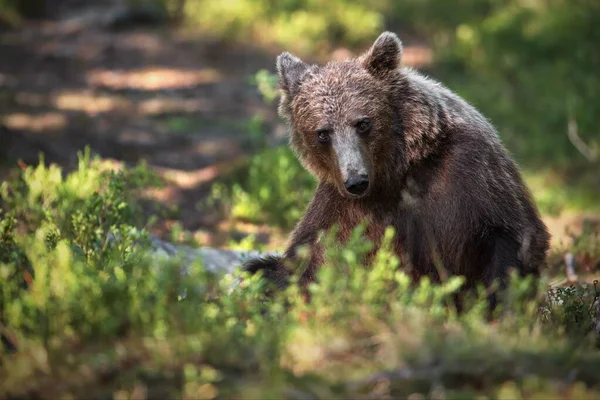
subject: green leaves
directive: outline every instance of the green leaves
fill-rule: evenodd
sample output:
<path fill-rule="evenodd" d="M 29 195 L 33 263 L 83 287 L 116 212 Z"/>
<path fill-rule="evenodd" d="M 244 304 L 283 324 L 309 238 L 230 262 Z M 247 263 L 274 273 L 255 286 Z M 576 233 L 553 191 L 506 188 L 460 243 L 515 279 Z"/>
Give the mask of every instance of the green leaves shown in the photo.
<path fill-rule="evenodd" d="M 535 393 L 559 394 L 555 382 L 563 382 L 577 368 L 577 393 L 594 398 L 600 358 L 594 350 L 592 331 L 600 291 L 596 285 L 556 290 L 552 301 L 532 301 L 525 295 L 533 283 L 513 276 L 501 315 L 494 326 L 486 320 L 487 295 L 483 290 L 466 301 L 462 315 L 455 312 L 452 300 L 465 282 L 458 276 L 436 284 L 425 278 L 415 283 L 402 269 L 402 263 L 393 250 L 394 230 L 388 229 L 369 269 L 364 260 L 374 247 L 364 236 L 366 226 L 360 224 L 343 246 L 335 240 L 336 230 L 322 233 L 321 239 L 326 249 L 326 261 L 310 291 L 312 301 L 306 302 L 295 284 L 267 299 L 264 280 L 241 272 L 220 276 L 209 273 L 198 261 L 182 276 L 182 258 L 174 256 L 159 262 L 146 251 L 147 231 L 136 227 L 136 189 L 150 182 L 144 168 L 109 172 L 91 160 L 65 176 L 43 166 L 33 168 L 3 187 L 4 209 L 0 223 L 0 333 L 9 335 L 19 346 L 19 351 L 9 356 L 0 351 L 1 396 L 45 397 L 90 396 L 90 390 L 104 397 L 132 393 L 142 387 L 150 393 L 166 393 L 170 396 L 285 397 L 292 392 L 306 397 L 407 396 L 413 393 L 469 396 L 513 393 L 515 387 Z M 376 386 L 373 376 L 385 376 L 390 385 Z M 256 181 L 251 193 L 259 193 L 263 184 Z M 77 187 L 82 178 L 88 186 Z M 254 168 L 266 167 L 259 160 Z M 62 383 L 48 386 L 47 381 Z"/>
<path fill-rule="evenodd" d="M 211 196 L 213 201 L 220 201 L 227 206 L 228 212 L 232 217 L 259 223 L 265 223 L 291 229 L 300 217 L 311 198 L 316 186 L 316 181 L 300 164 L 291 150 L 286 145 L 262 151 L 251 159 L 247 172 L 239 182 L 232 182 L 229 186 L 219 182 L 213 186 Z"/>

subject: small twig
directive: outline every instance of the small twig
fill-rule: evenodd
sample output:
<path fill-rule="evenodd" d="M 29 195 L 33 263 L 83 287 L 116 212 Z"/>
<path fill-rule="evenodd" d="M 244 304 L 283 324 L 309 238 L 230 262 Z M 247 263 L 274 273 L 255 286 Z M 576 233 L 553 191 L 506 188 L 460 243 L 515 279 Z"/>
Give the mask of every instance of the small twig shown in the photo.
<path fill-rule="evenodd" d="M 574 282 L 578 281 L 578 277 L 575 271 L 575 258 L 573 254 L 569 252 L 567 252 L 564 257 L 565 261 L 567 280 L 570 282 Z"/>
<path fill-rule="evenodd" d="M 578 126 L 575 120 L 572 115 L 569 115 L 568 121 L 567 132 L 570 141 L 577 149 L 588 161 L 593 162 L 597 161 L 598 155 L 596 151 L 588 146 L 581 138 L 578 133 Z"/>
<path fill-rule="evenodd" d="M 18 349 L 18 342 L 16 338 L 4 325 L 5 324 L 0 323 L 0 337 L 4 343 L 5 346 L 8 345 L 8 350 L 10 351 L 14 351 Z"/>
<path fill-rule="evenodd" d="M 396 381 L 416 379 L 431 379 L 439 375 L 438 367 L 432 366 L 428 368 L 414 369 L 405 367 L 390 371 L 386 371 L 377 373 L 365 378 L 351 381 L 346 383 L 347 388 L 351 390 L 355 390 L 360 387 L 377 383 L 381 381 Z"/>

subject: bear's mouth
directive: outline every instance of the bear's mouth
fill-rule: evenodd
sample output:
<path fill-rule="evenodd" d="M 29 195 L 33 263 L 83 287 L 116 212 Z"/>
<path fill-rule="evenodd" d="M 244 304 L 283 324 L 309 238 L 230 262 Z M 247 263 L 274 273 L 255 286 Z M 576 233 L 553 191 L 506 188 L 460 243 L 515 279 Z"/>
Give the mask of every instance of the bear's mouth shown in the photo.
<path fill-rule="evenodd" d="M 369 193 L 369 190 L 367 190 L 363 193 L 359 195 L 353 194 L 345 190 L 341 193 L 343 197 L 344 197 L 351 200 L 359 200 L 367 197 Z"/>

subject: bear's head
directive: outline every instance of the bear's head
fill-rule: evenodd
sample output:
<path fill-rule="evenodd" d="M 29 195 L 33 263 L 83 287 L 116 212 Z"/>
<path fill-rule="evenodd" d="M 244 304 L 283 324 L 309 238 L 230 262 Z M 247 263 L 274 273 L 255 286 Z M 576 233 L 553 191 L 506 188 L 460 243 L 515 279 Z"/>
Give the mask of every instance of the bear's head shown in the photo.
<path fill-rule="evenodd" d="M 356 59 L 329 63 L 323 66 L 308 64 L 286 52 L 277 57 L 277 67 L 281 96 L 278 114 L 287 121 L 291 128 L 290 144 L 304 167 L 320 180 L 333 183 L 344 197 L 359 198 L 369 194 L 378 175 L 387 173 L 382 158 L 390 156 L 394 142 L 392 137 L 394 112 L 392 99 L 402 53 L 402 45 L 396 34 L 385 32 L 379 36 L 370 49 Z"/>

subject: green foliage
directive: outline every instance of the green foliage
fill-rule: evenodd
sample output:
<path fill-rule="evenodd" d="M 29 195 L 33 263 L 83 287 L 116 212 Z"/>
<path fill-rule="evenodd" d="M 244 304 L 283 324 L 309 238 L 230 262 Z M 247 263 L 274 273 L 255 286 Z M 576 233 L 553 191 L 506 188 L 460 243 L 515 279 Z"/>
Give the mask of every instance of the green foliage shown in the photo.
<path fill-rule="evenodd" d="M 462 315 L 455 312 L 452 300 L 464 281 L 458 276 L 437 284 L 425 279 L 416 284 L 396 267 L 401 266 L 391 247 L 394 231 L 389 229 L 370 269 L 363 268 L 363 259 L 373 246 L 363 237 L 364 225 L 358 228 L 344 247 L 334 246 L 335 230 L 321 236 L 327 250 L 327 263 L 318 273 L 318 283 L 310 285 L 311 302 L 305 303 L 296 284 L 267 300 L 260 276 L 249 277 L 241 273 L 219 276 L 205 272 L 198 262 L 183 279 L 178 257 L 161 262 L 148 254 L 143 230 L 134 230 L 131 210 L 125 213 L 122 203 L 135 204 L 134 189 L 148 183 L 144 168 L 104 174 L 100 164 L 82 159 L 78 170 L 63 177 L 52 167 L 28 168 L 17 181 L 3 187 L 3 200 L 9 205 L 0 224 L 1 284 L 0 331 L 19 344 L 18 353 L 0 353 L 1 396 L 15 398 L 132 397 L 142 389 L 151 395 L 173 398 L 226 397 L 259 398 L 406 397 L 415 392 L 429 397 L 436 393 L 452 397 L 494 396 L 519 391 L 526 398 L 538 395 L 561 396 L 565 387 L 579 398 L 595 398 L 598 394 L 597 372 L 600 367 L 600 354 L 593 348 L 593 310 L 599 295 L 596 286 L 558 291 L 558 301 L 531 301 L 522 295 L 533 283 L 515 278 L 510 282 L 501 316 L 494 326 L 487 323 L 485 293 L 468 298 Z M 19 248 L 33 272 L 28 276 L 19 269 Z M 109 230 L 119 233 L 117 240 L 102 242 Z M 383 378 L 389 385 L 377 384 Z"/>
<path fill-rule="evenodd" d="M 597 214 L 600 213 L 600 204 L 597 186 L 599 183 L 595 166 L 591 164 L 582 171 L 577 171 L 567 176 L 562 176 L 552 171 L 536 169 L 526 169 L 523 171 L 525 180 L 529 187 L 532 191 L 538 207 L 543 214 L 550 215 L 560 215 L 561 212 L 566 211 L 578 212 L 583 211 L 592 212 Z"/>
<path fill-rule="evenodd" d="M 75 330 L 101 336 L 107 332 L 114 333 L 115 326 L 136 325 L 143 315 L 123 315 L 107 321 L 107 316 L 116 315 L 114 311 L 132 302 L 130 288 L 124 284 L 133 283 L 133 279 L 125 280 L 125 271 L 138 278 L 142 276 L 140 253 L 133 250 L 135 243 L 143 244 L 145 233 L 134 229 L 141 221 L 134 195 L 137 189 L 158 182 L 143 164 L 133 169 L 119 172 L 104 169 L 99 159 L 90 160 L 88 150 L 79 156 L 79 169 L 63 178 L 61 169 L 55 165 L 48 167 L 41 162 L 37 167 L 29 167 L 13 181 L 5 181 L 0 188 L 0 195 L 5 208 L 0 213 L 0 271 L 3 281 L 0 300 L 1 319 L 11 326 L 30 332 L 39 330 L 40 319 L 44 325 L 43 336 L 46 341 L 60 332 Z M 94 293 L 105 298 L 105 304 L 89 303 L 85 293 Z M 23 298 L 21 291 L 25 282 L 29 294 Z M 110 235 L 123 237 L 121 241 L 110 241 Z"/>
<path fill-rule="evenodd" d="M 73 242 L 89 258 L 102 257 L 98 249 L 105 247 L 106 235 L 110 232 L 116 233 L 141 223 L 141 216 L 136 197 L 136 189 L 159 184 L 159 180 L 142 164 L 133 169 L 122 172 L 117 172 L 104 168 L 99 158 L 91 161 L 88 148 L 84 153 L 79 154 L 79 162 L 78 169 L 64 178 L 61 168 L 56 165 L 46 166 L 42 161 L 36 168 L 28 167 L 16 180 L 3 182 L 0 188 L 0 195 L 7 211 L 6 217 L 18 220 L 21 228 L 31 232 L 43 226 L 47 231 L 49 243 L 55 244 L 60 238 L 69 237 L 73 238 Z"/>
<path fill-rule="evenodd" d="M 270 72 L 264 69 L 260 69 L 252 78 L 250 82 L 256 85 L 263 98 L 267 104 L 271 104 L 278 97 L 278 93 L 277 86 L 279 79 L 278 75 Z"/>
<path fill-rule="evenodd" d="M 394 232 L 389 229 L 370 269 L 363 268 L 364 257 L 372 248 L 359 227 L 344 247 L 333 245 L 335 231 L 323 236 L 328 260 L 309 289 L 312 302 L 306 304 L 295 285 L 267 300 L 262 280 L 237 273 L 220 277 L 208 274 L 198 262 L 183 279 L 178 257 L 162 262 L 150 256 L 137 190 L 159 182 L 142 166 L 114 173 L 87 153 L 80 155 L 79 169 L 66 175 L 58 166 L 34 166 L 0 187 L 0 334 L 18 344 L 18 353 L 0 350 L 0 398 L 119 398 L 140 396 L 170 398 L 405 398 L 409 397 L 504 398 L 599 398 L 600 356 L 593 331 L 598 328 L 599 287 L 595 284 L 556 289 L 546 296 L 544 281 L 538 283 L 540 298 L 528 299 L 533 282 L 512 277 L 495 325 L 486 320 L 486 299 L 482 289 L 466 298 L 464 313 L 457 314 L 452 301 L 464 282 L 459 276 L 438 283 L 425 279 L 416 284 L 396 267 L 401 266 L 390 245 Z M 437 0 L 301 1 L 267 2 L 263 0 L 203 1 L 185 3 L 187 18 L 214 33 L 281 45 L 294 52 L 320 52 L 340 43 L 357 48 L 373 39 L 387 22 L 402 22 L 429 38 L 437 53 L 433 72 L 492 118 L 512 152 L 527 166 L 568 164 L 579 157 L 565 137 L 567 117 L 577 120 L 581 136 L 593 144 L 598 103 L 594 96 L 599 88 L 595 29 L 599 11 L 595 2 L 497 0 L 449 2 Z M 312 196 L 315 183 L 286 146 L 264 150 L 263 120 L 259 115 L 246 126 L 254 144 L 262 147 L 236 184 L 214 186 L 213 193 L 235 217 L 291 228 Z M 274 75 L 262 70 L 254 80 L 268 103 L 276 99 Z M 598 254 L 597 236 L 582 235 L 572 250 Z M 537 197 L 550 210 L 569 200 L 554 189 Z M 179 131 L 188 130 L 190 121 L 170 120 Z M 251 236 L 236 246 L 248 249 L 258 246 Z M 16 3 L 0 0 L 0 15 Z M 183 2 L 164 0 L 170 11 Z M 580 196 L 585 204 L 593 204 L 593 197 Z M 585 184 L 593 187 L 595 175 Z"/>
<path fill-rule="evenodd" d="M 594 223 L 589 220 L 583 220 L 583 228 L 581 234 L 577 235 L 572 235 L 573 239 L 572 250 L 575 253 L 586 253 L 594 259 L 600 258 L 600 233 L 598 230 L 598 223 Z"/>
<path fill-rule="evenodd" d="M 554 312 L 553 318 L 561 323 L 566 329 L 575 330 L 579 332 L 585 332 L 595 328 L 595 325 L 599 322 L 594 319 L 600 314 L 600 287 L 598 287 L 598 279 L 591 284 L 585 284 L 581 286 L 571 286 L 564 288 L 558 288 L 550 293 L 550 300 L 562 306 L 549 311 Z"/>
<path fill-rule="evenodd" d="M 289 47 L 301 53 L 308 53 L 325 49 L 333 42 L 348 43 L 354 46 L 364 42 L 383 27 L 383 15 L 368 4 L 351 0 L 334 1 L 318 0 L 287 0 L 280 3 L 266 0 L 244 0 L 215 2 L 210 0 L 186 1 L 184 13 L 191 25 L 226 38 L 256 40 L 263 44 L 273 44 Z"/>
<path fill-rule="evenodd" d="M 301 216 L 312 197 L 315 186 L 315 182 L 312 176 L 306 172 L 290 149 L 284 146 L 263 151 L 251 159 L 246 175 L 241 182 L 234 182 L 230 186 L 223 183 L 213 185 L 211 197 L 215 201 L 220 201 L 225 205 L 227 210 L 232 217 L 259 223 L 266 223 L 287 228 L 291 228 Z"/>

